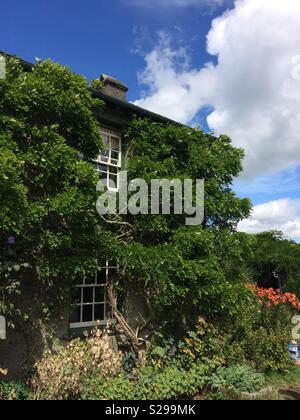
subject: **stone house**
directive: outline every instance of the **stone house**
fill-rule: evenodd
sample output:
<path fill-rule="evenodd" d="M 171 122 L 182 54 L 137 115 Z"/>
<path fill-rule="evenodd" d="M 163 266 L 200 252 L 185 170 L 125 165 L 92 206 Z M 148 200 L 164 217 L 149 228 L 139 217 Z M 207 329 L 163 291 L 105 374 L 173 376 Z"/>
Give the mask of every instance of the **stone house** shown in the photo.
<path fill-rule="evenodd" d="M 107 180 L 107 186 L 118 185 L 118 176 L 120 171 L 124 166 L 125 150 L 122 137 L 122 133 L 129 123 L 135 116 L 149 119 L 155 122 L 164 123 L 174 123 L 174 121 L 139 107 L 127 101 L 126 96 L 128 89 L 123 83 L 107 75 L 102 74 L 100 78 L 103 85 L 103 91 L 91 89 L 93 95 L 103 101 L 104 107 L 94 111 L 95 115 L 99 122 L 103 139 L 107 149 L 100 152 L 97 160 L 93 162 L 94 169 L 99 172 L 99 176 Z M 108 262 L 90 279 L 83 279 L 81 284 L 76 285 L 76 292 L 70 309 L 66 307 L 66 312 L 58 315 L 55 327 L 55 335 L 58 339 L 68 341 L 70 338 L 80 336 L 84 330 L 92 328 L 97 324 L 104 325 L 114 320 L 108 320 L 108 308 L 105 290 L 109 277 L 117 275 L 116 268 Z M 29 331 L 23 331 L 8 329 L 6 340 L 0 340 L 0 366 L 8 369 L 9 373 L 8 379 L 20 378 L 27 374 L 30 358 L 40 354 L 47 345 L 51 345 L 41 330 L 31 331 L 28 325 Z M 140 324 L 138 318 L 143 311 L 143 306 L 137 291 L 130 291 L 130 298 L 125 308 L 125 315 L 134 323 Z M 24 307 L 31 304 L 31 296 L 25 289 L 22 295 Z M 34 65 L 21 59 L 20 61 L 25 71 L 31 71 Z M 0 52 L 0 56 L 9 56 Z M 30 290 L 30 281 L 26 288 Z"/>

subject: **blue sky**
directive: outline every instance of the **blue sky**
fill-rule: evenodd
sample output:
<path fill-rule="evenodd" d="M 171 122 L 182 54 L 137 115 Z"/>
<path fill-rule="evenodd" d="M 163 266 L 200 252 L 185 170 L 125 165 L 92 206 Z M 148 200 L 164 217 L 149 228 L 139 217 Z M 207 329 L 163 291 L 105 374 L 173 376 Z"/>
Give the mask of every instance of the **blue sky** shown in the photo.
<path fill-rule="evenodd" d="M 193 61 L 195 65 L 202 65 L 208 58 L 205 47 L 205 37 L 210 27 L 213 12 L 208 8 L 192 7 L 192 14 L 190 8 L 171 8 L 165 7 L 158 12 L 157 8 L 137 6 L 135 2 L 130 0 L 89 0 L 81 1 L 63 0 L 29 0 L 25 2 L 21 0 L 12 0 L 1 5 L 1 14 L 3 18 L 0 27 L 1 49 L 32 61 L 35 57 L 44 58 L 51 58 L 56 61 L 68 65 L 76 72 L 84 75 L 89 79 L 94 79 L 102 72 L 115 75 L 130 86 L 129 99 L 134 100 L 139 96 L 140 88 L 137 81 L 137 71 L 143 68 L 144 62 L 139 49 L 147 50 L 152 48 L 156 41 L 156 32 L 162 30 L 174 35 L 174 43 L 181 39 L 187 41 L 192 52 Z"/>
<path fill-rule="evenodd" d="M 129 88 L 128 100 L 187 124 L 202 126 L 206 130 L 230 135 L 235 145 L 246 149 L 245 170 L 234 186 L 239 196 L 250 196 L 255 206 L 252 218 L 242 223 L 239 229 L 251 232 L 269 229 L 281 229 L 290 237 L 300 240 L 300 140 L 297 135 L 300 131 L 300 2 L 296 0 L 210 0 L 88 0 L 82 1 L 12 0 L 1 5 L 0 49 L 31 61 L 36 58 L 48 58 L 71 67 L 74 71 L 94 80 L 103 72 L 115 76 L 127 84 Z"/>

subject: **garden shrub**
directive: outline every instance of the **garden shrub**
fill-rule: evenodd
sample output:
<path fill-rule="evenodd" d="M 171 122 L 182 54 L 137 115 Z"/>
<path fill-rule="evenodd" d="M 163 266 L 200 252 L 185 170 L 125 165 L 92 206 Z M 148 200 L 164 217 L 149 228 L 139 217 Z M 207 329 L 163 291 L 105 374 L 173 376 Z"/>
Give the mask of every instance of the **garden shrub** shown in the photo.
<path fill-rule="evenodd" d="M 248 366 L 239 366 L 241 367 L 218 368 L 216 372 L 212 375 L 208 382 L 209 385 L 215 390 L 232 390 L 237 393 L 247 392 L 248 393 L 252 393 L 257 392 L 262 389 L 262 388 L 265 383 L 265 379 L 263 374 L 259 373 L 250 367 Z"/>
<path fill-rule="evenodd" d="M 27 400 L 29 397 L 29 389 L 23 384 L 19 382 L 0 382 L 0 400 Z"/>
<path fill-rule="evenodd" d="M 154 367 L 145 367 L 134 370 L 131 375 L 123 373 L 115 378 L 102 379 L 98 376 L 92 377 L 85 376 L 84 391 L 83 395 L 85 399 L 108 400 L 172 400 L 182 398 L 192 398 L 195 394 L 201 390 L 207 381 L 207 378 L 212 371 L 211 369 L 204 365 L 195 364 L 188 370 L 179 367 L 169 366 L 161 369 Z"/>
<path fill-rule="evenodd" d="M 254 286 L 248 285 L 248 288 L 252 289 L 257 300 L 258 306 L 250 309 L 244 318 L 238 335 L 233 334 L 233 340 L 238 342 L 244 353 L 248 364 L 258 370 L 263 372 L 274 371 L 282 371 L 289 370 L 292 366 L 287 350 L 289 342 L 292 338 L 291 327 L 291 319 L 296 313 L 299 303 L 296 296 L 287 293 L 283 294 L 279 290 L 269 289 L 261 289 Z"/>
<path fill-rule="evenodd" d="M 179 357 L 181 360 L 182 366 L 189 366 L 195 362 L 209 365 L 212 361 L 217 366 L 221 366 L 225 364 L 226 360 L 224 352 L 224 337 L 222 337 L 218 329 L 211 324 L 207 323 L 205 319 L 200 317 L 197 322 L 194 330 L 188 332 L 185 338 L 179 344 Z"/>
<path fill-rule="evenodd" d="M 277 328 L 275 329 L 268 329 L 261 327 L 247 333 L 242 343 L 243 349 L 247 360 L 249 364 L 258 370 L 263 372 L 274 371 L 283 371 L 290 370 L 292 366 L 292 363 L 287 350 L 288 344 L 291 337 L 291 332 L 284 329 Z"/>
<path fill-rule="evenodd" d="M 115 352 L 111 345 L 108 329 L 103 332 L 97 329 L 83 341 L 79 340 L 74 340 L 66 347 L 59 345 L 55 353 L 47 351 L 41 361 L 36 364 L 36 374 L 32 380 L 33 396 L 34 399 L 60 400 L 71 399 L 76 399 L 80 397 L 83 391 L 82 384 L 82 375 L 94 375 L 103 378 L 116 376 L 120 373 L 122 364 L 122 354 Z"/>

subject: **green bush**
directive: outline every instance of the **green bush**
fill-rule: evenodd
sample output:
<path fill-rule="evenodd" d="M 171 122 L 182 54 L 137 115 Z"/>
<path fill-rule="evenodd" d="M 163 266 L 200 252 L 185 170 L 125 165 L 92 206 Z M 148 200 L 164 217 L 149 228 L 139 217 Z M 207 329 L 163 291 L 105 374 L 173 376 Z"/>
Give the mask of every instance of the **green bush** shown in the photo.
<path fill-rule="evenodd" d="M 115 378 L 105 379 L 98 377 L 86 377 L 84 380 L 84 399 L 109 400 L 174 400 L 180 398 L 191 398 L 203 388 L 211 371 L 206 365 L 199 365 L 195 364 L 188 371 L 182 368 L 170 366 L 161 369 L 153 367 L 144 367 L 139 370 L 137 369 L 130 375 L 122 374 Z"/>
<path fill-rule="evenodd" d="M 0 385 L 0 400 L 27 400 L 29 396 L 29 391 L 27 387 L 23 384 L 18 382 L 1 382 Z"/>
<path fill-rule="evenodd" d="M 249 366 L 239 366 L 241 367 L 218 368 L 216 372 L 210 377 L 208 384 L 212 386 L 212 388 L 217 390 L 227 388 L 232 388 L 239 392 L 246 392 L 251 393 L 259 391 L 265 383 L 265 379 L 263 374 L 257 372 Z"/>
<path fill-rule="evenodd" d="M 279 328 L 268 330 L 264 326 L 246 333 L 244 340 L 242 342 L 242 346 L 247 360 L 250 365 L 261 372 L 276 371 L 283 371 L 290 370 L 292 366 L 292 363 L 287 350 L 290 339 L 290 331 L 288 331 L 283 328 Z"/>
<path fill-rule="evenodd" d="M 238 399 L 243 392 L 252 393 L 260 391 L 265 383 L 265 378 L 263 374 L 257 372 L 248 366 L 242 366 L 238 367 L 220 368 L 211 376 L 208 382 L 208 386 L 209 384 L 216 393 L 212 395 L 214 399 Z"/>

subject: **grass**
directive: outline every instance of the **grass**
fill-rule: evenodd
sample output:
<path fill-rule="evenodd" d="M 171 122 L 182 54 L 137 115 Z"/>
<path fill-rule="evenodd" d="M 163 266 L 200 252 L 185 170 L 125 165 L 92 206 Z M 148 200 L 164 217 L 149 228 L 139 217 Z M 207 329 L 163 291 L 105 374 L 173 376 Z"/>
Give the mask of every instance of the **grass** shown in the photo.
<path fill-rule="evenodd" d="M 262 399 L 271 400 L 300 400 L 300 367 L 294 367 L 291 372 L 281 373 L 272 373 L 266 376 L 267 385 L 271 387 L 271 391 L 265 395 Z"/>
<path fill-rule="evenodd" d="M 283 373 L 272 373 L 268 375 L 267 376 L 267 381 L 268 385 L 278 388 L 296 388 L 300 389 L 300 367 L 294 367 L 291 372 Z"/>

